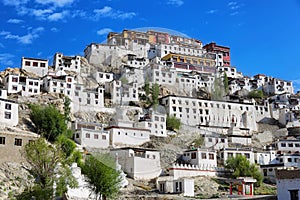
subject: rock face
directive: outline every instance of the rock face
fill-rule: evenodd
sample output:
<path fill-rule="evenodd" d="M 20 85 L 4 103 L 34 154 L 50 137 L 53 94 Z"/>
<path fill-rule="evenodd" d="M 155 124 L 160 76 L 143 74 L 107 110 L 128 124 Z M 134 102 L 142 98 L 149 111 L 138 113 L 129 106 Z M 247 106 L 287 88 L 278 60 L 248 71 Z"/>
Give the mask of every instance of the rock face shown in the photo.
<path fill-rule="evenodd" d="M 25 188 L 27 188 L 33 186 L 34 179 L 29 172 L 26 166 L 21 164 L 13 163 L 8 163 L 10 162 L 6 163 L 2 163 L 0 166 L 0 199 L 12 199 L 23 192 Z"/>

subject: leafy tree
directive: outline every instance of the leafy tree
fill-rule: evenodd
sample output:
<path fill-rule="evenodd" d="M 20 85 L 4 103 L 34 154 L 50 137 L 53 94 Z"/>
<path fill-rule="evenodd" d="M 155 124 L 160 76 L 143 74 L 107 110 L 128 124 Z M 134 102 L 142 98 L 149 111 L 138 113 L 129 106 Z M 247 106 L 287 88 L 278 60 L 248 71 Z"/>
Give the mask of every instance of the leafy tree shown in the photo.
<path fill-rule="evenodd" d="M 71 108 L 70 106 L 71 102 L 70 98 L 66 96 L 64 99 L 64 114 L 65 120 L 69 122 L 71 120 L 70 118 Z"/>
<path fill-rule="evenodd" d="M 173 116 L 167 116 L 166 123 L 166 128 L 169 130 L 178 130 L 180 128 L 181 124 L 180 119 L 177 118 Z"/>
<path fill-rule="evenodd" d="M 257 181 L 257 185 L 259 186 L 262 182 L 263 177 L 259 170 L 255 164 L 250 164 L 250 162 L 246 157 L 241 155 L 237 155 L 236 157 L 231 157 L 227 159 L 226 163 L 225 168 L 229 169 L 233 171 L 232 175 L 234 178 L 246 176 L 250 176 L 256 179 Z"/>
<path fill-rule="evenodd" d="M 53 199 L 54 188 L 53 187 L 55 182 L 57 186 L 56 189 L 57 195 L 62 195 L 67 189 L 67 184 L 71 187 L 77 187 L 77 182 L 71 174 L 71 172 L 67 165 L 64 164 L 65 157 L 59 145 L 55 144 L 54 145 L 50 144 L 43 138 L 38 138 L 40 139 L 30 142 L 24 146 L 22 153 L 28 163 L 30 164 L 31 168 L 30 172 L 37 179 L 33 188 L 27 188 L 17 199 L 32 199 L 33 197 L 36 199 Z"/>
<path fill-rule="evenodd" d="M 156 83 L 152 85 L 152 100 L 154 105 L 158 105 L 159 103 L 158 99 L 159 95 L 159 85 Z"/>
<path fill-rule="evenodd" d="M 251 98 L 261 98 L 262 100 L 263 96 L 263 91 L 261 90 L 253 90 L 249 92 L 248 97 Z"/>
<path fill-rule="evenodd" d="M 146 96 L 149 96 L 150 92 L 150 86 L 149 81 L 150 80 L 146 79 L 144 87 L 144 89 Z"/>
<path fill-rule="evenodd" d="M 226 95 L 228 92 L 229 88 L 228 77 L 226 72 L 224 72 L 223 81 L 224 88 Z"/>
<path fill-rule="evenodd" d="M 48 140 L 53 142 L 60 134 L 67 134 L 67 126 L 65 122 L 65 118 L 63 114 L 61 114 L 53 105 L 49 105 L 44 107 L 36 104 L 32 104 L 29 106 L 31 110 L 30 117 L 35 126 L 35 128 L 38 134 L 40 134 Z"/>
<path fill-rule="evenodd" d="M 87 157 L 84 164 L 83 163 L 82 171 L 86 176 L 88 178 L 88 182 L 90 183 L 92 191 L 97 195 L 96 199 L 116 199 L 117 196 L 119 192 L 121 180 L 120 173 L 116 168 L 116 163 L 114 159 L 108 154 L 102 154 L 95 157 L 91 155 Z"/>
<path fill-rule="evenodd" d="M 224 87 L 223 83 L 221 79 L 222 78 L 215 77 L 215 78 L 212 89 L 211 95 L 211 99 L 214 100 L 223 100 L 224 92 L 225 94 Z"/>
<path fill-rule="evenodd" d="M 76 145 L 74 141 L 70 139 L 65 135 L 60 135 L 57 137 L 57 141 L 64 153 L 65 153 L 66 157 L 69 157 L 75 149 L 76 147 Z"/>

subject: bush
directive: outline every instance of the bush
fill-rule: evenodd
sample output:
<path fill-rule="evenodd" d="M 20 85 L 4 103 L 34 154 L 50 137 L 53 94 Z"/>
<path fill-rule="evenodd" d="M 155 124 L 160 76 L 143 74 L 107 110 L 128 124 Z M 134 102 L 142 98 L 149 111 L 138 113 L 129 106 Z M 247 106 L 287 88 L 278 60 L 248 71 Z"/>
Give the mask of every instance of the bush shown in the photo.
<path fill-rule="evenodd" d="M 253 90 L 249 92 L 248 97 L 251 98 L 263 98 L 263 92 L 260 90 Z"/>
<path fill-rule="evenodd" d="M 171 116 L 167 116 L 166 122 L 166 126 L 168 130 L 178 130 L 180 128 L 181 124 L 180 119 L 177 118 L 173 116 L 169 117 Z"/>

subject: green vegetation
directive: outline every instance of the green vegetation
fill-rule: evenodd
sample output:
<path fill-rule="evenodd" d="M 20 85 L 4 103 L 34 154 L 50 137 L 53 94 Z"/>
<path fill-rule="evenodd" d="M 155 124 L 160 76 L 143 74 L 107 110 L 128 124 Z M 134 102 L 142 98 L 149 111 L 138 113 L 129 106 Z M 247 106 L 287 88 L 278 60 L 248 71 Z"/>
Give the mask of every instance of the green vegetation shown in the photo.
<path fill-rule="evenodd" d="M 27 143 L 24 148 L 22 153 L 26 160 L 31 166 L 31 173 L 35 176 L 36 180 L 34 187 L 26 189 L 17 199 L 32 199 L 33 196 L 36 199 L 52 199 L 54 191 L 53 184 L 56 183 L 56 195 L 60 196 L 67 191 L 67 184 L 71 187 L 77 187 L 77 182 L 74 177 L 73 177 L 69 168 L 65 163 L 65 156 L 59 144 L 50 144 L 42 137 L 37 140 Z"/>
<path fill-rule="evenodd" d="M 228 78 L 226 72 L 224 72 L 223 81 L 224 88 L 226 95 L 228 93 L 229 87 Z"/>
<path fill-rule="evenodd" d="M 258 98 L 262 99 L 263 97 L 263 91 L 261 90 L 253 90 L 249 92 L 248 97 L 251 98 Z"/>
<path fill-rule="evenodd" d="M 70 106 L 71 102 L 70 98 L 66 96 L 64 99 L 64 117 L 67 122 L 70 122 L 71 121 L 70 116 L 71 107 Z"/>
<path fill-rule="evenodd" d="M 236 157 L 231 157 L 227 159 L 225 167 L 226 168 L 233 171 L 232 175 L 234 178 L 241 177 L 245 177 L 249 176 L 255 178 L 257 181 L 256 185 L 259 186 L 261 185 L 263 178 L 263 177 L 257 166 L 254 164 L 250 164 L 250 162 L 246 157 L 241 155 L 237 155 Z"/>
<path fill-rule="evenodd" d="M 180 128 L 181 124 L 180 119 L 177 118 L 173 116 L 167 116 L 166 123 L 166 128 L 169 130 L 178 130 Z"/>
<path fill-rule="evenodd" d="M 192 146 L 195 148 L 199 148 L 203 145 L 204 141 L 204 137 L 201 135 L 200 135 L 192 142 Z"/>
<path fill-rule="evenodd" d="M 150 86 L 149 81 L 150 80 L 146 79 L 144 87 L 144 89 L 146 96 L 149 96 L 150 92 Z"/>
<path fill-rule="evenodd" d="M 53 105 L 50 105 L 42 107 L 42 106 L 36 104 L 32 104 L 29 106 L 31 110 L 30 117 L 35 126 L 36 132 L 47 139 L 49 141 L 54 142 L 57 137 L 62 134 L 68 135 L 67 129 L 68 131 L 67 126 L 65 122 L 65 116 L 58 111 Z"/>
<path fill-rule="evenodd" d="M 123 84 L 128 84 L 128 80 L 124 77 L 121 77 L 120 80 L 122 83 Z"/>
<path fill-rule="evenodd" d="M 91 184 L 91 188 L 95 193 L 97 195 L 97 199 L 116 199 L 120 189 L 120 185 L 121 181 L 120 173 L 116 168 L 116 163 L 114 159 L 108 154 L 101 154 L 95 157 L 91 155 L 87 157 L 84 164 L 83 163 L 82 171 L 86 176 L 88 179 L 87 181 Z"/>
<path fill-rule="evenodd" d="M 262 183 L 261 185 L 254 190 L 254 194 L 257 195 L 276 195 L 277 193 L 277 191 L 276 186 L 266 185 L 268 184 Z"/>
<path fill-rule="evenodd" d="M 152 102 L 154 106 L 157 106 L 159 103 L 158 99 L 159 95 L 159 91 L 160 89 L 158 84 L 156 83 L 152 85 Z"/>
<path fill-rule="evenodd" d="M 219 78 L 215 77 L 215 78 L 212 89 L 211 95 L 211 99 L 214 100 L 223 100 L 223 97 L 225 94 L 224 86 L 221 78 Z"/>

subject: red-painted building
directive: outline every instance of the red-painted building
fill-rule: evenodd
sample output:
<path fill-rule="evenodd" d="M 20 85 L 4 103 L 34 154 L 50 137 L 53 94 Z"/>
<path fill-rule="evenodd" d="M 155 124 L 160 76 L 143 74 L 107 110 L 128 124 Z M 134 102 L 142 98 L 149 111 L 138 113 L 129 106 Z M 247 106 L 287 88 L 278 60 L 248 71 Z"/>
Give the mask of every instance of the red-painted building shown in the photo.
<path fill-rule="evenodd" d="M 214 42 L 212 42 L 208 44 L 203 47 L 205 49 L 209 52 L 220 53 L 224 54 L 223 55 L 223 65 L 226 66 L 231 66 L 230 61 L 230 48 L 228 47 L 218 45 Z"/>

